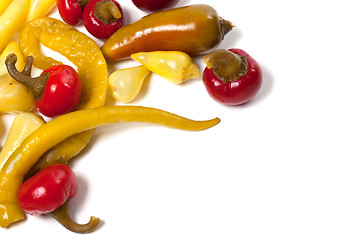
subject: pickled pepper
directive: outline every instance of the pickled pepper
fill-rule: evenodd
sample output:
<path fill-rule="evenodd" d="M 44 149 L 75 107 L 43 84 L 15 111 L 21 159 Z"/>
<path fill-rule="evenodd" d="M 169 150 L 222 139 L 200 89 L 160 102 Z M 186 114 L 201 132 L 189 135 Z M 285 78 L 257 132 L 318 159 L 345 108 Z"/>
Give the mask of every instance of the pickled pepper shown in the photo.
<path fill-rule="evenodd" d="M 41 51 L 40 43 L 49 48 L 63 55 L 75 65 L 80 76 L 82 87 L 82 93 L 80 103 L 77 109 L 89 109 L 104 105 L 106 96 L 108 73 L 107 64 L 97 44 L 91 38 L 59 20 L 47 17 L 38 18 L 26 24 L 19 37 L 20 46 L 24 56 L 32 56 L 36 67 L 41 69 L 45 69 L 51 66 L 57 65 L 62 63 L 49 57 L 44 56 Z M 30 175 L 40 170 L 53 163 L 67 163 L 69 159 L 78 154 L 87 144 L 90 140 L 94 130 L 90 130 L 71 137 L 60 143 L 42 156 L 29 174 Z"/>
<path fill-rule="evenodd" d="M 161 124 L 170 127 L 192 131 L 200 131 L 214 126 L 219 123 L 219 119 L 215 118 L 210 120 L 200 121 L 191 120 L 159 109 L 134 106 L 109 106 L 107 107 L 100 107 L 89 110 L 81 110 L 62 115 L 44 124 L 29 135 L 13 153 L 6 162 L 0 172 L 0 226 L 5 227 L 14 222 L 24 218 L 23 213 L 17 202 L 17 192 L 23 180 L 25 175 L 41 155 L 54 146 L 65 139 L 77 133 L 103 125 L 124 121 L 129 122 L 146 122 L 156 124 Z"/>
<path fill-rule="evenodd" d="M 106 59 L 114 61 L 129 58 L 131 54 L 139 52 L 162 51 L 181 51 L 190 54 L 201 54 L 209 52 L 220 44 L 224 37 L 233 27 L 231 23 L 219 17 L 215 9 L 210 6 L 203 4 L 198 4 L 166 10 L 150 14 L 135 22 L 124 26 L 116 32 L 105 42 L 101 48 Z"/>

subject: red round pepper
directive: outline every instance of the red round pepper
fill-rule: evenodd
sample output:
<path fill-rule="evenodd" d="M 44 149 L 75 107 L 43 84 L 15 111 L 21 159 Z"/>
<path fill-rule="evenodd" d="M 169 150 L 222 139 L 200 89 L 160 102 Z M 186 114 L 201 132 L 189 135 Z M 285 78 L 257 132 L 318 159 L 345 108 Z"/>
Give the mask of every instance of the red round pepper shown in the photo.
<path fill-rule="evenodd" d="M 80 23 L 82 19 L 82 15 L 83 9 L 87 3 L 89 1 L 87 0 L 57 0 L 57 7 L 59 11 L 59 13 L 64 22 L 65 22 L 70 25 L 76 25 Z"/>
<path fill-rule="evenodd" d="M 124 25 L 124 17 L 122 9 L 120 5 L 117 1 L 113 0 L 90 0 L 83 10 L 82 20 L 85 27 L 90 34 L 97 38 L 102 39 L 107 39 L 115 32 Z"/>
<path fill-rule="evenodd" d="M 67 65 L 59 65 L 53 66 L 43 71 L 39 77 L 35 78 L 31 78 L 30 75 L 32 64 L 32 57 L 28 57 L 26 65 L 24 69 L 21 73 L 16 69 L 15 65 L 17 58 L 15 54 L 11 54 L 7 57 L 6 64 L 9 74 L 16 80 L 30 89 L 33 93 L 35 98 L 34 102 L 36 107 L 40 113 L 46 116 L 51 117 L 57 116 L 75 110 L 80 101 L 81 95 L 81 81 L 79 76 L 75 69 Z"/>
<path fill-rule="evenodd" d="M 51 117 L 59 115 L 75 110 L 80 101 L 81 95 L 81 83 L 80 78 L 78 74 L 71 66 L 65 65 L 57 65 L 47 69 L 43 71 L 41 75 L 49 73 L 49 76 L 44 90 L 40 99 L 35 101 L 35 105 L 39 112 L 46 116 Z"/>
<path fill-rule="evenodd" d="M 75 196 L 78 190 L 78 186 L 75 174 L 71 169 L 71 168 L 64 164 L 54 164 L 40 171 L 25 181 L 20 187 L 17 195 L 19 206 L 28 214 L 36 216 L 52 212 L 61 206 L 69 199 Z"/>
<path fill-rule="evenodd" d="M 261 88 L 262 82 L 262 72 L 259 64 L 246 52 L 240 49 L 231 49 L 227 50 L 215 50 L 214 52 L 210 53 L 203 58 L 207 66 L 203 73 L 203 82 L 210 96 L 215 100 L 226 105 L 239 105 L 247 102 L 255 96 Z"/>

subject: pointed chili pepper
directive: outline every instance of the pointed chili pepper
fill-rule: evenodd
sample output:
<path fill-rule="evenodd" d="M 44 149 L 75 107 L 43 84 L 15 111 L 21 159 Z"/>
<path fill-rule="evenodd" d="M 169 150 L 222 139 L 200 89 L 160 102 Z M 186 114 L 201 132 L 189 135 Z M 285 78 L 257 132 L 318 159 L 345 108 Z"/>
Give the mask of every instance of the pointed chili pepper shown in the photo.
<path fill-rule="evenodd" d="M 17 192 L 23 181 L 25 175 L 36 162 L 40 156 L 57 144 L 73 135 L 102 125 L 120 122 L 146 122 L 156 124 L 160 124 L 174 128 L 192 131 L 201 131 L 212 127 L 216 125 L 220 122 L 219 118 L 202 121 L 197 121 L 182 117 L 159 109 L 136 106 L 107 106 L 105 107 L 99 107 L 88 110 L 81 110 L 62 115 L 46 123 L 31 133 L 11 155 L 6 162 L 0 172 L 0 227 L 6 227 L 15 222 L 24 219 L 23 212 L 19 206 L 17 200 Z"/>
<path fill-rule="evenodd" d="M 5 62 L 9 73 L 14 79 L 29 88 L 33 93 L 35 100 L 35 105 L 39 112 L 48 117 L 53 117 L 75 110 L 80 101 L 81 93 L 81 82 L 78 74 L 71 66 L 65 65 L 56 65 L 44 70 L 41 75 L 35 78 L 31 78 L 32 57 L 27 57 L 27 62 L 23 71 L 24 72 L 20 72 L 16 69 L 15 64 L 17 60 L 17 56 L 14 54 L 9 54 Z"/>
<path fill-rule="evenodd" d="M 124 19 L 122 9 L 120 5 L 117 1 L 113 0 L 90 0 L 85 7 L 83 12 L 82 19 L 84 25 L 88 32 L 97 38 L 102 39 L 107 39 L 115 32 L 124 25 Z"/>
<path fill-rule="evenodd" d="M 89 0 L 57 0 L 57 7 L 60 15 L 64 22 L 65 22 L 70 25 L 76 25 L 80 23 L 82 19 L 82 15 L 84 7 L 85 7 Z"/>
<path fill-rule="evenodd" d="M 188 6 L 170 9 L 150 14 L 133 23 L 125 25 L 117 31 L 105 42 L 101 48 L 104 55 L 108 60 L 115 61 L 126 59 L 132 54 L 139 52 L 164 51 L 179 51 L 191 54 L 201 54 L 208 53 L 219 45 L 226 35 L 233 27 L 232 23 L 220 17 L 215 9 L 208 5 L 202 4 L 196 4 Z"/>

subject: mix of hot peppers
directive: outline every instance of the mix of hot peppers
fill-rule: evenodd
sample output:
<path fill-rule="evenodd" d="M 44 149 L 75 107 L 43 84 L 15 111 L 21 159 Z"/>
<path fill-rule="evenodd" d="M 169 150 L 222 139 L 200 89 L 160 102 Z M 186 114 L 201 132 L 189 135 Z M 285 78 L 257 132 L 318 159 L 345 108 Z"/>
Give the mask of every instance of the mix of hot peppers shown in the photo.
<path fill-rule="evenodd" d="M 262 74 L 259 64 L 245 51 L 238 49 L 217 49 L 224 37 L 233 27 L 231 23 L 218 16 L 217 12 L 211 6 L 200 4 L 173 8 L 180 0 L 132 0 L 139 9 L 152 13 L 141 19 L 130 24 L 124 25 L 124 15 L 120 4 L 115 0 L 5 0 L 0 7 L 0 54 L 0 60 L 5 63 L 0 68 L 0 111 L 17 113 L 4 146 L 0 154 L 0 226 L 5 227 L 24 218 L 24 212 L 32 215 L 49 214 L 69 230 L 80 233 L 93 232 L 100 220 L 92 216 L 87 224 L 78 224 L 71 219 L 67 212 L 68 200 L 75 196 L 78 187 L 75 174 L 67 165 L 68 161 L 82 150 L 90 140 L 95 127 L 106 124 L 123 121 L 137 121 L 154 123 L 186 130 L 196 131 L 210 128 L 219 122 L 218 118 L 205 121 L 195 121 L 158 109 L 134 106 L 120 106 L 104 107 L 106 92 L 108 88 L 113 97 L 121 102 L 130 102 L 136 97 L 144 80 L 151 73 L 155 73 L 176 84 L 201 76 L 199 69 L 192 61 L 191 56 L 195 54 L 206 54 L 203 59 L 206 66 L 202 75 L 203 82 L 210 96 L 218 102 L 228 105 L 239 105 L 247 102 L 255 96 L 262 84 Z M 142 64 L 137 67 L 116 70 L 109 76 L 107 62 L 124 60 L 132 58 Z M 63 55 L 76 65 L 77 70 L 52 58 L 44 56 L 41 51 L 41 44 Z M 95 37 L 105 41 L 101 48 L 90 38 L 71 26 L 83 24 L 88 32 Z M 56 3 L 62 21 L 45 16 Z M 32 65 L 44 70 L 39 76 L 31 78 Z M 9 42 L 24 22 L 17 41 Z M 53 118 L 47 122 L 43 121 L 42 115 Z M 34 106 L 41 115 L 35 114 Z"/>

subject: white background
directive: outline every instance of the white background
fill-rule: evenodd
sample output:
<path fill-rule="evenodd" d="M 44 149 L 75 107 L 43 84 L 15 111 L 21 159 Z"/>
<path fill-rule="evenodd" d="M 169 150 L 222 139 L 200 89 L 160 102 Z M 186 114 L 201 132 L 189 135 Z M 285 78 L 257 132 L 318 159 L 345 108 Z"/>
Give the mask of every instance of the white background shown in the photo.
<path fill-rule="evenodd" d="M 214 128 L 201 132 L 187 132 L 149 124 L 123 123 L 97 129 L 90 145 L 71 164 L 78 177 L 80 193 L 70 202 L 71 216 L 78 222 L 85 223 L 91 215 L 102 218 L 102 223 L 95 233 L 84 235 L 69 232 L 48 216 L 32 217 L 7 229 L 0 229 L 1 239 L 30 236 L 39 239 L 112 239 L 135 240 L 153 239 L 160 240 L 263 240 L 272 239 L 281 240 L 360 239 L 360 156 L 358 148 L 360 132 L 359 118 L 360 88 L 359 63 L 360 52 L 359 17 L 356 1 L 305 1 L 265 0 L 237 1 L 228 0 L 216 1 L 183 0 L 178 6 L 200 3 L 205 3 L 214 7 L 222 17 L 233 22 L 236 27 L 226 37 L 220 48 L 240 48 L 246 51 L 261 64 L 264 75 L 264 83 L 258 95 L 249 103 L 242 106 L 229 107 L 218 104 L 209 97 L 200 79 L 191 80 L 180 86 L 174 85 L 154 74 L 144 87 L 140 95 L 131 104 L 160 108 L 192 119 L 201 120 L 219 117 L 222 122 Z M 128 22 L 135 21 L 145 14 L 136 8 L 130 0 L 122 0 L 121 4 Z M 1 130 L 3 144 L 13 115 L 1 115 L 4 126 Z M 129 60 L 118 64 L 111 70 L 137 64 Z M 204 67 L 201 56 L 194 59 L 201 71 Z M 55 9 L 50 15 L 58 18 L 58 13 Z M 109 99 L 108 106 L 115 103 Z"/>

